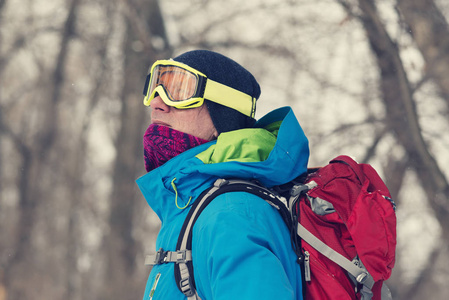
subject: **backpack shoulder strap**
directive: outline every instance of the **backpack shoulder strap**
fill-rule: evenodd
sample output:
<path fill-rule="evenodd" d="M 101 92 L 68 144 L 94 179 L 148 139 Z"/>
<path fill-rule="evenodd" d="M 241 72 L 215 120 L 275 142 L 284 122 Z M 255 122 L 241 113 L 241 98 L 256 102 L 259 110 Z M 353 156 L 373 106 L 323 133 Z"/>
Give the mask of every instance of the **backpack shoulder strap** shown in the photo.
<path fill-rule="evenodd" d="M 181 229 L 176 248 L 176 254 L 185 253 L 189 259 L 179 261 L 175 261 L 175 280 L 177 285 L 180 290 L 189 300 L 200 299 L 196 291 L 193 269 L 193 264 L 191 259 L 192 241 L 192 230 L 194 225 L 201 213 L 213 199 L 224 193 L 231 192 L 247 192 L 255 195 L 265 200 L 279 211 L 282 217 L 287 224 L 288 228 L 292 228 L 292 221 L 289 210 L 286 205 L 286 200 L 278 196 L 271 191 L 253 182 L 244 180 L 234 180 L 218 179 L 211 188 L 204 191 L 192 205 Z"/>

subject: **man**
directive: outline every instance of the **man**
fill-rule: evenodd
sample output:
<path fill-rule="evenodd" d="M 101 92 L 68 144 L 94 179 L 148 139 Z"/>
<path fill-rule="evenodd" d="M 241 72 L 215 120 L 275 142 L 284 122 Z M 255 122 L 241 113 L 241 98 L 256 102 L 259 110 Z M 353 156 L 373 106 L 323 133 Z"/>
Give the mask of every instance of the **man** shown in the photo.
<path fill-rule="evenodd" d="M 258 181 L 265 186 L 270 187 L 288 182 L 306 171 L 309 152 L 307 139 L 290 108 L 282 108 L 272 112 L 258 121 L 254 119 L 255 105 L 260 93 L 259 84 L 249 72 L 236 62 L 220 54 L 211 51 L 195 50 L 181 55 L 171 60 L 157 61 L 150 69 L 144 91 L 144 103 L 152 108 L 151 123 L 144 136 L 144 152 L 146 169 L 149 173 L 139 178 L 137 182 L 148 203 L 161 220 L 162 226 L 156 241 L 156 248 L 174 252 L 180 231 L 191 205 L 203 191 L 212 185 L 217 178 L 237 178 Z M 204 300 L 220 299 L 302 299 L 302 282 L 300 268 L 290 242 L 290 233 L 277 210 L 258 197 L 244 192 L 224 193 L 214 199 L 201 214 L 193 228 L 192 243 L 192 259 L 197 296 Z M 164 263 L 153 266 L 148 279 L 144 299 L 186 299 L 177 287 L 174 274 L 174 263 Z"/>

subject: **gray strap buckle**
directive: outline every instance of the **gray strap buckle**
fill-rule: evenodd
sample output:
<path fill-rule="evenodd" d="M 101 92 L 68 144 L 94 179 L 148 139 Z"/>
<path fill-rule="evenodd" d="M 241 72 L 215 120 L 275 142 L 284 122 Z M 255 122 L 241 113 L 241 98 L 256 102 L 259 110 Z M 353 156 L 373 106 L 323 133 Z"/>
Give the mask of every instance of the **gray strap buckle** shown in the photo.
<path fill-rule="evenodd" d="M 167 251 L 165 251 L 161 248 L 153 255 L 147 255 L 145 259 L 145 265 L 156 265 L 168 263 L 184 263 L 188 262 L 192 260 L 192 255 L 190 250 Z"/>
<path fill-rule="evenodd" d="M 195 290 L 193 286 L 192 281 L 190 277 L 179 280 L 181 281 L 180 282 L 180 285 L 183 293 L 188 297 L 190 297 L 194 295 L 195 294 Z"/>
<path fill-rule="evenodd" d="M 179 250 L 175 252 L 170 252 L 171 255 L 169 256 L 175 255 L 175 257 L 170 257 L 170 261 L 172 262 L 179 263 L 185 263 L 192 260 L 191 250 Z"/>

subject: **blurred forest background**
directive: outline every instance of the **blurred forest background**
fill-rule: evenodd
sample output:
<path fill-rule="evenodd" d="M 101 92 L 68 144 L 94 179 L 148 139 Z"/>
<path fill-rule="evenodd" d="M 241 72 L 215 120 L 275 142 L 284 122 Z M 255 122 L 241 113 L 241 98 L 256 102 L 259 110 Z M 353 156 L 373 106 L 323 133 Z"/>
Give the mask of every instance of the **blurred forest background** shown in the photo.
<path fill-rule="evenodd" d="M 232 57 L 254 73 L 262 88 L 257 117 L 279 106 L 292 106 L 311 142 L 311 166 L 322 165 L 338 154 L 348 154 L 363 162 L 372 163 L 386 181 L 398 205 L 398 242 L 396 267 L 388 282 L 395 299 L 445 299 L 449 293 L 449 152 L 449 2 L 445 0 L 182 0 L 0 0 L 0 300 L 47 299 L 142 299 L 149 269 L 143 265 L 144 255 L 154 251 L 155 238 L 160 225 L 135 185 L 135 179 L 144 174 L 142 136 L 149 123 L 149 109 L 142 105 L 143 84 L 148 67 L 157 59 L 172 57 L 190 49 L 211 49 Z"/>

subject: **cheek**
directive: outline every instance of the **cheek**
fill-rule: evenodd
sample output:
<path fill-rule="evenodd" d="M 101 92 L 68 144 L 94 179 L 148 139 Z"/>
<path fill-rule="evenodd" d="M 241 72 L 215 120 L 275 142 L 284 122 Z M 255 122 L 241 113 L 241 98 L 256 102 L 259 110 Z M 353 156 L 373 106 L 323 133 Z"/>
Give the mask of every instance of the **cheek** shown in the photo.
<path fill-rule="evenodd" d="M 197 111 L 193 110 L 178 110 L 178 113 L 174 115 L 173 122 L 177 130 L 190 134 L 194 135 L 199 133 L 198 131 L 203 127 L 202 116 Z"/>
<path fill-rule="evenodd" d="M 211 118 L 207 110 L 200 116 L 198 116 L 198 120 L 200 120 L 200 124 L 197 124 L 198 128 L 201 133 L 201 138 L 208 140 L 212 140 L 213 139 L 218 135 L 214 126 Z"/>
<path fill-rule="evenodd" d="M 183 128 L 190 129 L 190 130 L 196 128 L 196 125 L 199 121 L 199 115 L 193 111 L 186 110 L 184 114 L 183 115 L 178 117 L 175 121 Z"/>
<path fill-rule="evenodd" d="M 175 114 L 173 114 L 173 124 L 174 129 L 181 131 L 186 133 L 206 140 L 210 140 L 214 137 L 215 133 L 215 128 L 208 112 L 206 108 L 206 111 L 203 106 L 202 109 L 200 108 L 184 110 L 177 110 Z"/>

